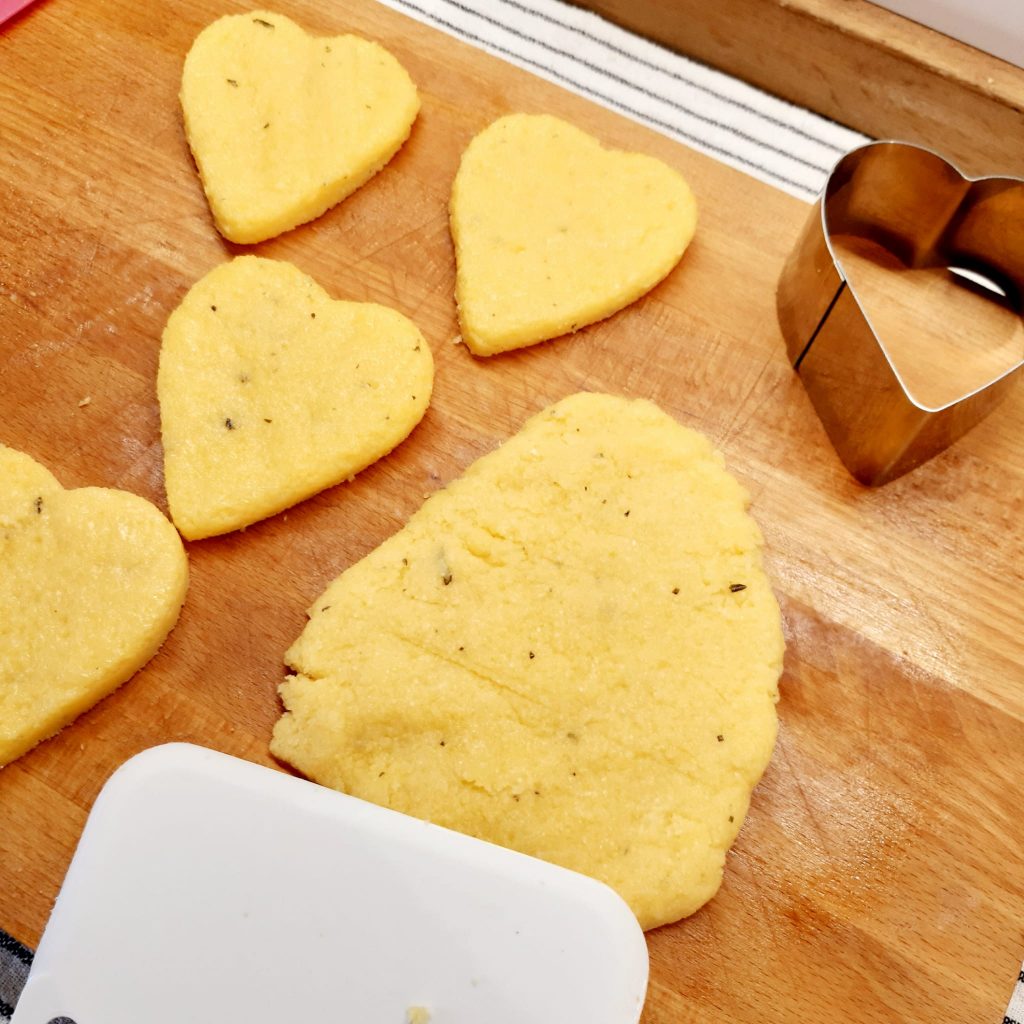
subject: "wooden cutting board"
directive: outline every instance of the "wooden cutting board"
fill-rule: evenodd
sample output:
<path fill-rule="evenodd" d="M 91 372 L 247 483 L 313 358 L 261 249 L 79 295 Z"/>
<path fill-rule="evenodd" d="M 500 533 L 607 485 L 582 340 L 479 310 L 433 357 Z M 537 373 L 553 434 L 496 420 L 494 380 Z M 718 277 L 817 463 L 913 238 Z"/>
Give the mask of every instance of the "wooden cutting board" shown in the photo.
<path fill-rule="evenodd" d="M 548 403 L 583 388 L 647 397 L 712 438 L 752 493 L 784 615 L 788 644 L 779 741 L 715 900 L 691 919 L 649 934 L 652 971 L 645 1022 L 998 1021 L 1024 953 L 1024 823 L 1017 790 L 1024 739 L 1024 389 L 948 453 L 882 490 L 864 490 L 841 467 L 787 358 L 774 316 L 774 280 L 808 209 L 798 201 L 467 46 L 364 0 L 324 7 L 311 0 L 281 0 L 276 8 L 323 34 L 353 31 L 381 40 L 405 64 L 423 92 L 423 111 L 409 142 L 382 174 L 324 218 L 255 249 L 294 262 L 339 297 L 392 304 L 416 320 L 436 353 L 437 391 L 425 421 L 398 451 L 354 480 L 242 533 L 189 545 L 192 587 L 180 623 L 157 658 L 130 683 L 56 738 L 0 772 L 0 925 L 31 945 L 38 939 L 92 800 L 113 769 L 138 750 L 170 740 L 189 740 L 265 764 L 284 650 L 303 627 L 305 610 L 329 580 L 398 529 L 423 500 Z M 166 317 L 197 277 L 237 251 L 214 232 L 181 129 L 177 92 L 182 57 L 204 23 L 243 4 L 192 0 L 158 6 L 123 0 L 47 0 L 0 33 L 0 439 L 44 462 L 68 487 L 96 484 L 131 489 L 165 508 L 155 384 L 159 337 Z M 498 115 L 517 110 L 556 112 L 615 145 L 657 154 L 689 178 L 702 208 L 697 238 L 677 270 L 644 301 L 574 337 L 484 362 L 457 345 L 446 201 L 460 153 L 472 135 Z"/>

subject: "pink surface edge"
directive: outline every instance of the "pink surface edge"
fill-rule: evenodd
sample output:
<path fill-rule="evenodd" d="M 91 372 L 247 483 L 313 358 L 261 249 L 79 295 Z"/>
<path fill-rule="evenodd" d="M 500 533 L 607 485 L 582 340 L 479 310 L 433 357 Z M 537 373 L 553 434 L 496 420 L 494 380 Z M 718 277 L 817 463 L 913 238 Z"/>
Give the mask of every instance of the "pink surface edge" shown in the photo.
<path fill-rule="evenodd" d="M 35 0 L 0 0 L 0 26 L 22 10 L 29 6 Z"/>

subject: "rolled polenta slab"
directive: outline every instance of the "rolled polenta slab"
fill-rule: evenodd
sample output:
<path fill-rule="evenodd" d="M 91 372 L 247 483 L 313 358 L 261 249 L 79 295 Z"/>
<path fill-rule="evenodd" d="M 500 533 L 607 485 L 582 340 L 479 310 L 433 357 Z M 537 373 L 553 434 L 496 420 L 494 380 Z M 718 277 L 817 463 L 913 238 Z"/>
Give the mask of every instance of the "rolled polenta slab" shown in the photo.
<path fill-rule="evenodd" d="M 177 620 L 186 593 L 188 577 L 187 559 L 179 535 L 159 510 L 143 498 L 123 491 L 91 487 L 66 491 L 46 469 L 25 454 L 0 444 L 0 767 L 54 734 L 127 680 L 154 655 Z"/>
<path fill-rule="evenodd" d="M 695 198 L 685 180 L 673 169 L 651 156 L 606 149 L 593 137 L 553 116 L 516 114 L 499 119 L 474 138 L 465 151 L 453 185 L 450 203 L 450 221 L 457 263 L 456 293 L 462 337 L 473 353 L 485 356 L 530 345 L 571 332 L 613 314 L 647 293 L 678 264 L 694 233 L 697 215 Z"/>
<path fill-rule="evenodd" d="M 221 18 L 199 33 L 185 60 L 180 93 L 186 133 L 218 230 L 232 242 L 255 243 L 314 219 L 360 187 L 392 158 L 408 137 L 420 106 L 416 87 L 401 64 L 379 44 L 353 35 L 314 37 L 283 15 L 260 10 Z"/>
<path fill-rule="evenodd" d="M 646 929 L 692 914 L 719 889 L 726 852 L 743 823 L 751 791 L 767 764 L 775 741 L 777 688 L 784 653 L 779 610 L 762 568 L 760 530 L 747 512 L 748 496 L 704 436 L 684 428 L 650 402 L 579 393 L 538 414 L 517 434 L 424 504 L 403 530 L 340 576 L 312 606 L 308 625 L 285 657 L 294 672 L 281 687 L 286 712 L 275 727 L 271 751 L 319 783 L 594 876 L 619 891 Z"/>
<path fill-rule="evenodd" d="M 352 477 L 402 442 L 425 414 L 433 387 L 433 361 L 429 346 L 413 322 L 392 308 L 370 303 L 334 301 L 315 281 L 288 263 L 245 255 L 215 268 L 191 288 L 163 331 L 157 382 L 164 456 L 165 483 L 172 520 L 186 539 L 198 539 L 242 528 Z"/>

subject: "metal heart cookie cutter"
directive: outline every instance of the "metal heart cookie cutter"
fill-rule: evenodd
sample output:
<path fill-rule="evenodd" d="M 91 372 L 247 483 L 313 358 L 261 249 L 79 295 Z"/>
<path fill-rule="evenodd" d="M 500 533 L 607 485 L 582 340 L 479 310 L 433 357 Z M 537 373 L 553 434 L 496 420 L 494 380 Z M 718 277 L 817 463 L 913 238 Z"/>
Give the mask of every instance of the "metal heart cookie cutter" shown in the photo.
<path fill-rule="evenodd" d="M 852 475 L 867 485 L 881 485 L 903 474 L 945 449 L 983 419 L 1007 394 L 1024 363 L 1024 284 L 1024 179 L 1000 177 L 969 179 L 937 153 L 908 143 L 878 141 L 851 151 L 836 164 L 783 270 L 777 289 L 778 314 L 788 353 L 839 456 Z M 892 357 L 892 347 L 877 329 L 833 242 L 842 235 L 880 246 L 900 270 L 938 268 L 952 281 L 996 304 L 1013 319 L 1013 343 L 1022 340 L 1018 361 L 984 383 L 945 403 L 927 404 L 916 398 Z M 900 333 L 921 330 L 911 311 L 897 323 Z M 990 339 L 980 336 L 970 341 L 982 346 Z"/>

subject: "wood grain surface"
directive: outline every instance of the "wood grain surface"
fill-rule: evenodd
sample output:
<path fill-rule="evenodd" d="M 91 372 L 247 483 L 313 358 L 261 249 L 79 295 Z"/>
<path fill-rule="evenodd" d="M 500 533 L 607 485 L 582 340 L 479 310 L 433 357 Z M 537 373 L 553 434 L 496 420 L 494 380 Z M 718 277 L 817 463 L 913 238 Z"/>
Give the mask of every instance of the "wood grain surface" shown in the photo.
<path fill-rule="evenodd" d="M 801 106 L 807 107 L 875 138 L 908 140 L 940 150 L 971 175 L 1002 174 L 1024 176 L 1024 70 L 865 0 L 646 0 L 575 0 L 622 25 Z"/>
<path fill-rule="evenodd" d="M 949 452 L 883 489 L 863 489 L 841 467 L 787 358 L 774 313 L 774 281 L 808 208 L 784 194 L 366 0 L 324 7 L 311 0 L 279 0 L 276 8 L 324 35 L 351 30 L 381 40 L 404 63 L 423 92 L 423 112 L 406 147 L 376 179 L 321 219 L 255 249 L 294 262 L 338 297 L 390 303 L 417 321 L 437 356 L 436 397 L 423 423 L 395 453 L 346 484 L 243 532 L 189 545 L 192 586 L 179 625 L 146 670 L 56 738 L 0 772 L 0 925 L 31 945 L 37 941 L 93 799 L 109 774 L 131 754 L 163 741 L 190 740 L 265 764 L 285 649 L 305 624 L 304 610 L 332 578 L 398 529 L 423 500 L 551 401 L 585 388 L 647 397 L 714 440 L 753 495 L 788 639 L 778 746 L 729 861 L 721 893 L 695 917 L 649 934 L 652 970 L 645 1022 L 994 1022 L 1000 1019 L 1024 949 L 1024 826 L 1018 791 L 1024 736 L 1024 444 L 1024 389 Z M 123 0 L 47 0 L 0 33 L 0 441 L 31 453 L 70 487 L 96 484 L 131 489 L 165 509 L 155 380 L 160 332 L 168 315 L 197 278 L 236 251 L 214 232 L 182 132 L 177 93 L 182 57 L 202 25 L 243 5 L 224 0 L 152 5 Z M 446 200 L 461 151 L 475 132 L 506 111 L 553 111 L 614 144 L 656 154 L 690 180 L 702 210 L 696 240 L 677 270 L 644 301 L 572 337 L 484 362 L 457 345 Z"/>

